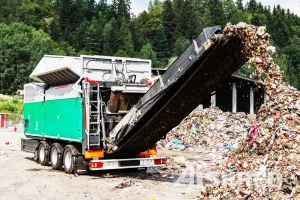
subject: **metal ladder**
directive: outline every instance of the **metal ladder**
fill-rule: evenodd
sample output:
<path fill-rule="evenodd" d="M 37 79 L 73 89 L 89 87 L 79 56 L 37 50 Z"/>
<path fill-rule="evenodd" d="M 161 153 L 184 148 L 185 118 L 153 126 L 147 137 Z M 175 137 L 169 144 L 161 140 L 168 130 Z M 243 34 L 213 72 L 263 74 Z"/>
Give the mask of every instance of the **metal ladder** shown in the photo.
<path fill-rule="evenodd" d="M 87 143 L 87 148 L 90 149 L 90 147 L 100 147 L 101 143 L 101 114 L 102 108 L 101 110 L 102 103 L 100 97 L 100 86 L 97 84 L 91 84 L 88 82 L 86 82 L 86 94 L 85 98 L 86 104 L 86 123 L 89 125 L 86 127 Z M 97 109 L 92 109 L 92 108 L 96 108 Z M 95 89 L 96 86 L 96 91 Z"/>

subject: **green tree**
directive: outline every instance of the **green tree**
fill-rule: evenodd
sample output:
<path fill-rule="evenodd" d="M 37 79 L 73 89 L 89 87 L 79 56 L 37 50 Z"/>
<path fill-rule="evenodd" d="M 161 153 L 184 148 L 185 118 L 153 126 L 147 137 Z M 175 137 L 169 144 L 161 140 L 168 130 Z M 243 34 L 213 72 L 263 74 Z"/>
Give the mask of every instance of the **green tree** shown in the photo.
<path fill-rule="evenodd" d="M 123 18 L 121 27 L 120 28 L 119 32 L 120 48 L 126 52 L 127 52 L 129 56 L 133 56 L 134 54 L 134 49 L 133 44 L 131 31 L 128 23 L 126 19 L 124 18 Z"/>
<path fill-rule="evenodd" d="M 75 0 L 77 1 L 69 0 L 57 0 L 56 3 L 56 8 L 59 27 L 62 33 L 62 40 L 68 41 L 68 42 L 74 46 L 81 46 L 76 44 L 72 43 L 76 41 L 76 38 L 73 38 L 73 33 L 78 27 L 81 23 L 83 20 L 83 9 L 82 11 L 83 5 L 83 0 Z"/>
<path fill-rule="evenodd" d="M 224 0 L 223 3 L 224 7 L 223 5 L 224 9 L 224 13 L 227 20 L 230 19 L 232 19 L 233 15 L 236 13 L 238 8 L 236 6 L 234 1 L 232 0 Z"/>
<path fill-rule="evenodd" d="M 23 112 L 23 101 L 19 98 L 15 96 L 15 97 L 11 98 L 13 99 L 8 99 L 0 98 L 0 113 L 5 113 L 16 114 L 21 115 Z M 10 116 L 10 120 L 13 120 L 14 120 L 15 116 L 11 115 Z M 13 119 L 12 118 L 13 116 Z"/>
<path fill-rule="evenodd" d="M 119 35 L 118 33 L 119 29 L 117 21 L 114 18 L 104 26 L 103 33 L 103 55 L 111 56 L 112 55 L 119 49 L 120 45 Z"/>
<path fill-rule="evenodd" d="M 47 34 L 41 30 L 37 31 L 37 30 L 24 24 L 20 23 L 14 23 L 10 25 L 0 24 L 0 47 L 0 93 L 9 94 L 14 94 L 18 89 L 23 88 L 23 84 L 29 81 L 29 76 L 41 58 L 45 54 L 51 54 L 59 51 L 53 47 L 53 42 Z"/>
<path fill-rule="evenodd" d="M 182 27 L 181 23 L 182 25 L 183 16 L 181 16 L 182 8 L 182 7 L 184 4 L 184 0 L 173 0 L 173 4 L 175 15 L 176 31 L 176 38 L 182 36 L 181 25 Z"/>
<path fill-rule="evenodd" d="M 82 49 L 88 50 L 84 48 L 87 46 L 85 45 L 91 45 L 93 38 L 90 38 L 92 33 L 90 27 L 90 23 L 88 20 L 84 19 L 72 32 L 72 35 L 70 35 L 68 40 L 73 46 L 76 50 L 77 51 L 84 50 Z M 87 44 L 86 42 L 88 41 L 89 43 Z"/>
<path fill-rule="evenodd" d="M 153 46 L 149 43 L 148 43 L 142 47 L 138 56 L 139 58 L 146 59 L 150 59 L 152 62 L 152 66 L 155 67 L 159 67 L 160 65 L 160 63 L 158 63 L 156 54 L 152 47 Z"/>
<path fill-rule="evenodd" d="M 134 18 L 132 23 L 133 25 L 132 36 L 135 49 L 135 51 L 139 51 L 142 47 L 143 45 L 148 43 L 149 42 L 152 35 L 152 31 L 153 30 L 149 29 L 148 22 L 150 18 L 147 12 L 145 11 L 144 11 L 137 16 L 139 17 Z"/>
<path fill-rule="evenodd" d="M 173 55 L 178 56 L 180 56 L 183 52 L 189 45 L 190 44 L 189 40 L 183 37 L 179 37 L 179 39 L 178 37 L 174 45 L 173 51 Z"/>
<path fill-rule="evenodd" d="M 250 23 L 252 15 L 249 13 L 241 10 L 237 10 L 237 12 L 233 14 L 232 18 L 230 20 L 231 23 L 236 24 L 240 22 Z"/>
<path fill-rule="evenodd" d="M 16 13 L 16 9 L 17 9 L 19 5 L 21 5 L 22 2 L 18 0 L 0 0 L 0 23 L 9 23 L 16 22 L 17 20 L 17 18 L 13 15 Z"/>
<path fill-rule="evenodd" d="M 287 71 L 286 73 L 288 82 L 292 85 L 300 89 L 300 37 L 296 36 L 295 35 L 292 39 L 291 37 L 291 44 L 284 49 L 285 54 L 288 56 L 288 60 Z"/>
<path fill-rule="evenodd" d="M 243 0 L 238 0 L 236 1 L 237 9 L 241 10 L 244 10 L 243 4 Z"/>
<path fill-rule="evenodd" d="M 125 50 L 121 49 L 119 49 L 114 55 L 114 56 L 121 57 L 130 57 Z"/>
<path fill-rule="evenodd" d="M 112 3 L 113 10 L 114 12 L 114 16 L 117 20 L 122 21 L 123 17 L 124 18 L 128 20 L 130 19 L 130 4 L 131 4 L 130 0 L 113 0 Z"/>
<path fill-rule="evenodd" d="M 168 43 L 170 44 L 170 48 L 172 49 L 174 41 L 176 25 L 175 16 L 176 18 L 175 13 L 173 9 L 173 5 L 171 0 L 165 0 L 163 4 L 162 19 L 163 17 L 163 24 L 165 28 L 165 31 Z"/>
<path fill-rule="evenodd" d="M 162 1 L 158 0 L 150 0 L 149 5 L 149 15 L 152 17 L 163 19 L 162 18 L 163 5 Z"/>
<path fill-rule="evenodd" d="M 258 5 L 256 1 L 257 0 L 251 0 L 247 3 L 246 7 L 248 8 L 246 9 L 253 13 L 257 11 L 257 7 Z"/>
<path fill-rule="evenodd" d="M 93 52 L 93 54 L 100 54 L 102 50 L 101 41 L 101 39 L 97 33 L 95 28 L 91 25 L 91 27 L 90 25 L 86 31 L 86 32 L 84 40 L 85 44 L 84 45 L 86 50 Z"/>
<path fill-rule="evenodd" d="M 210 13 L 211 17 L 211 21 L 213 25 L 222 25 L 222 26 L 226 24 L 225 16 L 223 6 L 222 1 L 218 0 L 208 0 L 208 6 Z"/>
<path fill-rule="evenodd" d="M 83 17 L 89 21 L 91 21 L 94 16 L 95 16 L 96 12 L 96 4 L 95 0 L 84 0 L 82 4 L 82 7 Z"/>
<path fill-rule="evenodd" d="M 22 0 L 20 5 L 16 8 L 16 12 L 14 14 L 18 20 L 26 24 L 34 27 L 38 29 L 48 30 L 47 29 L 47 21 L 44 19 L 51 18 L 52 18 L 54 14 L 54 7 L 52 3 L 46 0 Z"/>
<path fill-rule="evenodd" d="M 167 64 L 168 59 L 170 56 L 169 46 L 167 40 L 167 39 L 163 25 L 161 23 L 157 29 L 156 36 L 153 43 L 154 49 L 157 54 L 158 60 L 163 64 Z"/>
<path fill-rule="evenodd" d="M 148 38 L 153 41 L 154 41 L 155 35 L 156 37 L 156 32 L 157 28 L 161 23 L 162 25 L 162 2 L 159 0 L 154 0 L 154 2 L 150 1 L 149 6 L 148 17 L 149 17 L 146 25 L 148 34 L 149 34 Z"/>

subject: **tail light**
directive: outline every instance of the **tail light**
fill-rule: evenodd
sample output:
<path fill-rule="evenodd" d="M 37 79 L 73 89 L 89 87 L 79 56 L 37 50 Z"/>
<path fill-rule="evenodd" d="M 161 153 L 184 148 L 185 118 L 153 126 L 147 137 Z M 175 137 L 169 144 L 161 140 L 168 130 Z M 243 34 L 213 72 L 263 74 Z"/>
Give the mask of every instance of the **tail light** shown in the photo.
<path fill-rule="evenodd" d="M 105 157 L 104 156 L 104 151 L 102 150 L 89 150 L 85 151 L 85 159 L 101 158 Z"/>
<path fill-rule="evenodd" d="M 140 152 L 140 156 L 148 156 L 157 155 L 157 149 L 156 148 L 152 148 L 144 152 Z"/>
<path fill-rule="evenodd" d="M 166 159 L 164 158 L 162 159 L 155 159 L 154 162 L 156 165 L 165 164 L 166 164 Z"/>
<path fill-rule="evenodd" d="M 103 163 L 101 162 L 93 162 L 89 164 L 89 167 L 92 168 L 102 168 L 103 167 Z"/>

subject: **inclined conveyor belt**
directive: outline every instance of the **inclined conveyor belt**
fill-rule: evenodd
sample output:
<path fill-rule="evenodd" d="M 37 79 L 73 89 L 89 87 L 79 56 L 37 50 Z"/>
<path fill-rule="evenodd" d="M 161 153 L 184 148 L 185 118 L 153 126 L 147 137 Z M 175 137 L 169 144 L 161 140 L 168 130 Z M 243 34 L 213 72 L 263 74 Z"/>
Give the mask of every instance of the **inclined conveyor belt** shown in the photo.
<path fill-rule="evenodd" d="M 132 116 L 125 117 L 121 120 L 120 125 L 115 127 L 113 144 L 116 146 L 114 150 L 114 155 L 123 156 L 132 154 L 147 150 L 166 135 L 171 129 L 179 124 L 183 119 L 216 90 L 221 83 L 243 65 L 247 60 L 243 53 L 243 44 L 240 39 L 222 34 L 218 34 L 221 30 L 219 26 L 214 26 L 203 30 L 203 31 L 165 73 L 149 90 L 139 101 L 135 107 L 136 111 L 128 113 Z"/>

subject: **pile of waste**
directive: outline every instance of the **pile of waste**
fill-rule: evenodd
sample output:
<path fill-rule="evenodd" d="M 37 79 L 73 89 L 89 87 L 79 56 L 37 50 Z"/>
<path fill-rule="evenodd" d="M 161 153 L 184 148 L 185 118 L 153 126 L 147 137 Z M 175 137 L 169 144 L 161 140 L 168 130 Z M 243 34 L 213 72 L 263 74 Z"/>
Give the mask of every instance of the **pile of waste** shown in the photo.
<path fill-rule="evenodd" d="M 161 149 L 183 151 L 188 151 L 206 153 L 212 153 L 212 155 L 220 155 L 220 153 L 225 153 L 233 149 L 237 149 L 239 141 L 246 137 L 252 122 L 250 121 L 245 113 L 236 113 L 224 112 L 217 107 L 213 107 L 205 109 L 198 107 L 177 126 L 170 131 L 165 138 L 157 143 L 157 147 Z"/>
<path fill-rule="evenodd" d="M 236 25 L 229 24 L 224 28 L 224 33 L 231 37 L 237 37 L 243 40 L 245 46 L 244 51 L 245 55 L 249 58 L 249 65 L 255 65 L 258 80 L 264 87 L 268 95 L 268 100 L 257 113 L 257 123 L 251 125 L 248 129 L 248 134 L 246 138 L 238 141 L 237 148 L 233 150 L 229 156 L 223 158 L 223 164 L 219 171 L 223 175 L 219 177 L 220 183 L 206 188 L 199 197 L 201 199 L 293 199 L 300 199 L 300 96 L 300 92 L 283 81 L 282 73 L 278 65 L 274 63 L 272 55 L 276 49 L 269 44 L 270 35 L 266 31 L 266 27 L 258 27 L 244 23 L 240 23 Z"/>

